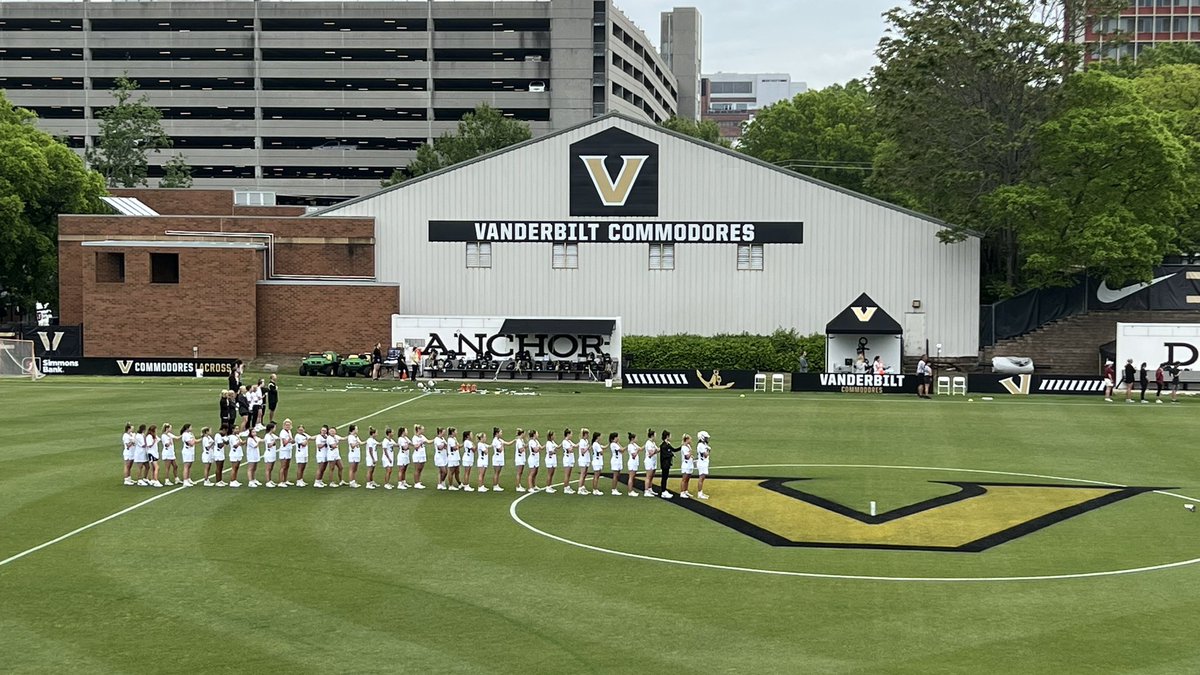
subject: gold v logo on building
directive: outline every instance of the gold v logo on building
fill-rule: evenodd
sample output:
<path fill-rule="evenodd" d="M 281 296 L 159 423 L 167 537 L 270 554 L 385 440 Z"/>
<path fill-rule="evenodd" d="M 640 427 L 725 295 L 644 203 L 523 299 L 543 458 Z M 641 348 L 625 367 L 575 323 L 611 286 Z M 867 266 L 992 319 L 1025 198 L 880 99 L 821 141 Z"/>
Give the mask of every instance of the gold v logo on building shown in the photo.
<path fill-rule="evenodd" d="M 869 322 L 878 308 L 876 307 L 851 307 L 852 310 L 859 322 Z"/>
<path fill-rule="evenodd" d="M 720 482 L 720 499 L 705 503 L 694 500 L 675 500 L 678 505 L 773 546 L 780 546 L 966 552 L 980 552 L 1081 514 L 1146 492 L 1168 488 L 934 481 L 959 488 L 956 492 L 919 502 L 874 516 L 790 486 L 801 478 L 709 478 Z"/>
<path fill-rule="evenodd" d="M 578 157 L 584 164 L 603 205 L 609 207 L 619 207 L 625 205 L 649 155 L 621 155 L 622 167 L 615 180 L 610 175 L 605 165 L 608 155 L 590 155 Z"/>
<path fill-rule="evenodd" d="M 117 360 L 117 364 L 122 374 L 128 375 L 135 361 L 132 360 Z"/>

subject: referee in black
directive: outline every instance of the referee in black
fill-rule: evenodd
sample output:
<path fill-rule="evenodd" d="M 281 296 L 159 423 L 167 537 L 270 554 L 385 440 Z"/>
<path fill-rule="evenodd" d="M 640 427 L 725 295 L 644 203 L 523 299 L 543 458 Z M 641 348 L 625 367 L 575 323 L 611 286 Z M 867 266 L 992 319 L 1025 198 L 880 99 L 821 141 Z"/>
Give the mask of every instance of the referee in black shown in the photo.
<path fill-rule="evenodd" d="M 661 497 L 665 499 L 670 499 L 674 496 L 668 490 L 668 479 L 675 452 L 675 448 L 670 444 L 670 431 L 664 429 L 661 434 L 661 442 L 659 448 L 661 479 Z"/>

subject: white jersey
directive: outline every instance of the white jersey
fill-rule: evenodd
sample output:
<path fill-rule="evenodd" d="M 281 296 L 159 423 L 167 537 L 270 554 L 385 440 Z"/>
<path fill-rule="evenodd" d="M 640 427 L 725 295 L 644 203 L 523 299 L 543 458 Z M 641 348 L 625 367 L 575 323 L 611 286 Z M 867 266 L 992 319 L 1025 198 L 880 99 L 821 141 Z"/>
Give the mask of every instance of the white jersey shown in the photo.
<path fill-rule="evenodd" d="M 492 466 L 504 466 L 504 443 L 500 437 L 495 437 L 492 442 Z"/>
<path fill-rule="evenodd" d="M 628 443 L 626 448 L 627 458 L 627 469 L 631 471 L 637 471 L 639 467 L 639 461 L 638 457 L 641 446 L 637 443 L 632 441 Z"/>
<path fill-rule="evenodd" d="M 291 459 L 295 448 L 293 441 L 293 436 L 291 432 L 285 429 L 280 431 L 279 435 L 280 449 L 280 459 Z"/>
<path fill-rule="evenodd" d="M 708 474 L 709 465 L 711 450 L 707 442 L 698 442 L 696 448 L 697 453 L 696 464 L 697 469 L 700 474 L 704 475 Z"/>
<path fill-rule="evenodd" d="M 524 439 L 518 437 L 515 441 L 515 457 L 519 460 L 525 459 L 527 445 Z"/>
<path fill-rule="evenodd" d="M 260 449 L 260 439 L 253 435 L 251 435 L 247 432 L 242 432 L 247 435 L 245 439 L 246 449 L 246 461 L 249 463 L 256 463 L 262 460 Z"/>
<path fill-rule="evenodd" d="M 644 456 L 644 465 L 647 470 L 656 470 L 658 461 L 657 454 L 657 446 L 653 440 L 648 439 L 643 446 Z"/>
<path fill-rule="evenodd" d="M 527 465 L 533 468 L 539 468 L 541 463 L 539 451 L 540 449 L 540 443 L 535 439 L 531 438 L 528 443 Z"/>
<path fill-rule="evenodd" d="M 603 448 L 599 441 L 592 442 L 591 451 L 591 462 L 593 471 L 600 471 L 603 467 Z"/>
<path fill-rule="evenodd" d="M 327 452 L 327 457 L 328 461 L 341 460 L 339 446 L 343 439 L 344 438 L 330 433 L 326 440 Z"/>
<path fill-rule="evenodd" d="M 681 456 L 681 473 L 688 474 L 693 473 L 694 469 L 694 456 L 690 444 L 685 443 L 679 448 Z"/>
<path fill-rule="evenodd" d="M 130 432 L 125 432 L 122 436 L 122 456 L 125 461 L 132 461 L 134 457 L 134 435 Z"/>
<path fill-rule="evenodd" d="M 147 454 L 152 457 L 158 458 L 159 453 L 158 445 L 159 441 L 154 435 L 147 434 L 144 438 L 144 442 Z"/>
<path fill-rule="evenodd" d="M 582 465 L 586 465 L 590 464 L 591 458 L 591 447 L 586 440 L 582 439 L 577 446 L 579 463 Z"/>
<path fill-rule="evenodd" d="M 271 463 L 277 461 L 279 452 L 279 446 L 280 438 L 272 431 L 267 434 L 264 438 L 264 461 Z"/>
<path fill-rule="evenodd" d="M 306 434 L 302 432 L 298 432 L 294 437 L 296 448 L 296 459 L 297 463 L 306 464 L 308 463 L 308 442 L 310 437 Z"/>
<path fill-rule="evenodd" d="M 422 463 L 427 461 L 427 454 L 424 446 L 429 440 L 422 434 L 418 434 L 413 436 L 411 440 L 412 446 L 412 461 L 415 463 Z"/>
<path fill-rule="evenodd" d="M 407 437 L 402 435 L 397 437 L 397 455 L 396 460 L 397 466 L 407 466 L 410 461 L 410 456 L 411 440 Z"/>
<path fill-rule="evenodd" d="M 375 437 L 369 436 L 365 444 L 366 450 L 365 462 L 368 467 L 374 466 L 378 459 L 378 450 L 379 442 Z"/>
<path fill-rule="evenodd" d="M 356 432 L 351 432 L 347 438 L 348 444 L 348 462 L 357 462 L 361 461 L 361 449 L 362 443 Z"/>
<path fill-rule="evenodd" d="M 564 439 L 561 445 L 563 467 L 575 467 L 575 444 L 569 439 Z"/>
<path fill-rule="evenodd" d="M 190 430 L 183 433 L 180 438 L 182 447 L 182 452 L 185 462 L 195 462 L 195 438 L 193 433 Z"/>
<path fill-rule="evenodd" d="M 385 437 L 381 443 L 382 450 L 381 461 L 384 466 L 392 466 L 395 458 L 395 452 L 396 442 L 390 437 Z"/>
<path fill-rule="evenodd" d="M 475 457 L 474 450 L 475 447 L 473 442 L 469 437 L 462 442 L 463 452 L 463 463 L 469 465 L 472 463 Z"/>
<path fill-rule="evenodd" d="M 202 456 L 202 462 L 206 464 L 210 463 L 213 458 L 213 450 L 215 443 L 214 439 L 210 435 L 206 435 L 201 438 Z"/>
<path fill-rule="evenodd" d="M 169 432 L 165 432 L 161 438 L 162 450 L 162 458 L 165 460 L 175 460 L 175 453 L 174 444 L 176 437 Z"/>

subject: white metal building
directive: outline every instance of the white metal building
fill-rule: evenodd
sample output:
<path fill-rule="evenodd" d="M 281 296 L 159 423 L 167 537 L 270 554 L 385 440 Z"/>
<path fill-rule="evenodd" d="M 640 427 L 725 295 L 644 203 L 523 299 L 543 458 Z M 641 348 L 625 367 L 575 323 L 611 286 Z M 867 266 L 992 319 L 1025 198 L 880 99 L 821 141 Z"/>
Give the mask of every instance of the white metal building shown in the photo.
<path fill-rule="evenodd" d="M 763 163 L 743 155 L 614 113 L 312 214 L 376 217 L 376 272 L 380 281 L 401 284 L 401 312 L 426 315 L 621 316 L 626 335 L 687 333 L 768 333 L 780 327 L 821 334 L 828 321 L 864 292 L 903 324 L 907 353 L 940 343 L 944 357 L 977 356 L 979 240 L 944 245 L 937 237 L 942 221 Z"/>

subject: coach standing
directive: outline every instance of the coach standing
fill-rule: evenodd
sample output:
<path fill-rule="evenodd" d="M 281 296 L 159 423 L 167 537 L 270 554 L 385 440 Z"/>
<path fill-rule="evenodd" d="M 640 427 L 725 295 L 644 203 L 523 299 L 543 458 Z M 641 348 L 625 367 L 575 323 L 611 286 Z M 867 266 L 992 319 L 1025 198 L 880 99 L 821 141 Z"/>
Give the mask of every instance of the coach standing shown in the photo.
<path fill-rule="evenodd" d="M 266 400 L 269 413 L 269 421 L 274 423 L 274 417 L 278 401 L 278 397 L 277 374 L 271 374 L 269 382 L 266 387 Z"/>
<path fill-rule="evenodd" d="M 670 431 L 663 429 L 661 436 L 661 442 L 659 447 L 659 451 L 661 476 L 661 497 L 665 499 L 670 499 L 674 496 L 668 490 L 668 479 L 675 452 L 675 450 L 670 441 Z"/>
<path fill-rule="evenodd" d="M 377 342 L 372 353 L 372 377 L 375 381 L 379 380 L 383 364 L 383 354 L 381 348 L 381 343 Z"/>

